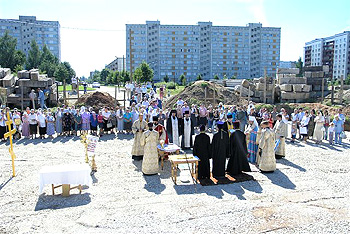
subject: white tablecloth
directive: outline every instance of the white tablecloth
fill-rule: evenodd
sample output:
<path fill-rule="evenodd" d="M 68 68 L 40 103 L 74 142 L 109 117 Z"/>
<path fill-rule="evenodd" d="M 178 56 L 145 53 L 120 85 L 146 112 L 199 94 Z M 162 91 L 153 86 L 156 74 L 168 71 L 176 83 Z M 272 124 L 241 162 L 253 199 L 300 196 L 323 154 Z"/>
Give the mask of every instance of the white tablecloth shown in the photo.
<path fill-rule="evenodd" d="M 44 186 L 47 184 L 54 184 L 59 185 L 64 184 L 81 185 L 85 185 L 92 186 L 92 179 L 90 175 L 91 169 L 88 164 L 70 164 L 68 165 L 45 166 L 40 170 L 39 175 L 39 194 L 42 194 Z"/>
<path fill-rule="evenodd" d="M 169 153 L 172 153 L 178 151 L 176 150 L 180 150 L 180 147 L 175 144 L 168 144 L 170 145 L 165 144 L 163 149 L 162 149 L 160 144 L 157 146 L 159 150 Z"/>

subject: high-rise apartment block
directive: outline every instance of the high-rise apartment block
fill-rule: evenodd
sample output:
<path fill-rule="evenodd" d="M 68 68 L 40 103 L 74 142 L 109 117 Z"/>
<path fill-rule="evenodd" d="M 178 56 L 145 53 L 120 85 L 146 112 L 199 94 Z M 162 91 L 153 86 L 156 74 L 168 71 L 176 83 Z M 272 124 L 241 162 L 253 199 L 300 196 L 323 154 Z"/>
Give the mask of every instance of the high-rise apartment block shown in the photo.
<path fill-rule="evenodd" d="M 154 71 L 154 80 L 158 81 L 163 79 L 166 75 L 171 79 L 178 79 L 181 74 L 185 75 L 188 81 L 194 81 L 199 74 L 206 80 L 214 78 L 217 74 L 221 79 L 225 76 L 229 78 L 233 76 L 246 79 L 263 76 L 265 68 L 268 76 L 275 76 L 276 70 L 280 60 L 280 37 L 281 29 L 273 27 L 264 27 L 259 23 L 250 23 L 246 26 L 213 26 L 211 22 L 199 22 L 198 25 L 161 25 L 159 21 L 146 21 L 146 24 L 126 24 L 126 62 L 127 70 L 133 69 L 132 71 L 144 61 L 148 63 Z"/>
<path fill-rule="evenodd" d="M 342 77 L 345 78 L 350 74 L 350 31 L 346 31 L 329 37 L 316 39 L 312 41 L 305 43 L 304 52 L 304 60 L 305 66 L 318 66 L 329 65 L 329 74 L 331 78 L 337 79 Z"/>
<path fill-rule="evenodd" d="M 17 49 L 23 51 L 27 55 L 30 48 L 31 41 L 34 39 L 37 43 L 41 50 L 46 43 L 49 50 L 60 60 L 61 58 L 60 32 L 60 25 L 58 21 L 46 21 L 36 20 L 36 16 L 19 16 L 19 20 L 15 19 L 0 19 L 0 36 L 4 35 L 7 30 L 9 34 L 17 39 Z"/>

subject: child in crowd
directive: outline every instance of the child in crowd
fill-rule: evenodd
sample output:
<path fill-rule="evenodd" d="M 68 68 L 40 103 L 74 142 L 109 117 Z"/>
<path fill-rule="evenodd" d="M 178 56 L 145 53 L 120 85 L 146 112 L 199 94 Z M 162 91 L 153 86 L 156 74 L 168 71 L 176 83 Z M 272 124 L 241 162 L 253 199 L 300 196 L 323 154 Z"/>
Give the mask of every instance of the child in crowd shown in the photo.
<path fill-rule="evenodd" d="M 329 144 L 332 145 L 333 145 L 334 131 L 335 131 L 334 124 L 335 123 L 331 122 L 328 129 L 328 134 Z"/>

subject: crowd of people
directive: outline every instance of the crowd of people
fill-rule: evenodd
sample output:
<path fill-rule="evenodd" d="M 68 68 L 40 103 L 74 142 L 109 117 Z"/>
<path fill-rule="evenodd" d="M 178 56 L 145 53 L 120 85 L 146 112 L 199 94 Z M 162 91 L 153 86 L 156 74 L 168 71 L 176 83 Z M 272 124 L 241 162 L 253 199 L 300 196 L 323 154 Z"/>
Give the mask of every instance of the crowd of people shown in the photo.
<path fill-rule="evenodd" d="M 342 140 L 345 136 L 344 131 L 345 116 L 340 108 L 333 120 L 327 111 L 296 109 L 289 115 L 285 109 L 268 111 L 265 107 L 256 110 L 255 105 L 252 101 L 248 105 L 226 106 L 222 103 L 216 106 L 202 104 L 198 106 L 194 104 L 190 105 L 182 99 L 178 99 L 173 109 L 163 109 L 163 96 L 156 97 L 156 91 L 150 84 L 136 85 L 129 83 L 126 87 L 130 101 L 129 107 L 123 108 L 119 106 L 102 108 L 98 110 L 83 106 L 79 108 L 64 106 L 53 109 L 48 109 L 43 105 L 37 110 L 28 108 L 22 112 L 16 109 L 11 112 L 8 108 L 0 110 L 0 139 L 5 141 L 4 134 L 7 130 L 6 122 L 7 118 L 6 112 L 10 112 L 10 117 L 13 121 L 13 127 L 17 130 L 16 138 L 40 138 L 79 135 L 85 133 L 101 136 L 105 134 L 134 134 L 134 141 L 131 154 L 135 160 L 143 158 L 142 170 L 146 175 L 158 173 L 158 160 L 157 145 L 162 141 L 166 144 L 175 144 L 184 149 L 192 149 L 194 154 L 200 158 L 199 178 L 208 178 L 211 171 L 213 176 L 220 177 L 226 174 L 234 175 L 243 171 L 251 171 L 248 162 L 256 165 L 261 171 L 268 172 L 274 171 L 276 167 L 276 160 L 285 157 L 285 140 L 289 135 L 293 144 L 298 139 L 304 141 L 314 139 L 318 145 L 325 139 L 331 144 L 342 144 Z M 209 159 L 213 159 L 213 169 L 209 168 Z M 226 167 L 226 158 L 230 159 Z M 213 133 L 212 138 L 206 133 Z"/>

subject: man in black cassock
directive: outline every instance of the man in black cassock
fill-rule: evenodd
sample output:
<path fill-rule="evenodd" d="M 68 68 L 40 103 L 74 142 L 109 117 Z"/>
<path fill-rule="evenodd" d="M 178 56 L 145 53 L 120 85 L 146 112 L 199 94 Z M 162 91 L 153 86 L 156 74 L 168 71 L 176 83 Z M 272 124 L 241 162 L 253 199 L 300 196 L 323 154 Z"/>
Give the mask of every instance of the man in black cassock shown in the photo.
<path fill-rule="evenodd" d="M 192 147 L 193 146 L 192 135 L 194 135 L 194 125 L 192 119 L 190 118 L 189 111 L 185 111 L 185 115 L 183 120 L 182 121 L 180 133 L 182 135 L 181 144 L 181 148 L 184 149 L 188 149 Z"/>
<path fill-rule="evenodd" d="M 201 125 L 200 128 L 200 134 L 195 137 L 193 149 L 193 155 L 198 157 L 200 159 L 198 167 L 198 179 L 209 179 L 210 177 L 210 165 L 209 160 L 211 156 L 211 149 L 210 138 L 205 132 L 205 125 Z"/>
<path fill-rule="evenodd" d="M 228 174 L 232 176 L 237 175 L 242 173 L 242 171 L 249 172 L 251 171 L 247 158 L 248 154 L 247 146 L 246 141 L 246 136 L 241 130 L 240 132 L 240 127 L 239 122 L 234 122 L 233 124 L 234 130 L 230 137 L 230 158 L 226 170 Z"/>
<path fill-rule="evenodd" d="M 180 146 L 179 135 L 180 137 L 180 123 L 177 117 L 176 116 L 176 110 L 172 110 L 169 117 L 168 118 L 166 124 L 166 130 L 168 134 L 169 142 L 177 145 Z"/>
<path fill-rule="evenodd" d="M 218 131 L 213 137 L 212 142 L 212 152 L 213 166 L 212 173 L 214 178 L 221 178 L 225 177 L 225 172 L 226 160 L 229 156 L 229 136 L 227 132 L 223 130 L 223 128 L 224 122 L 219 121 L 217 124 L 219 130 Z"/>

